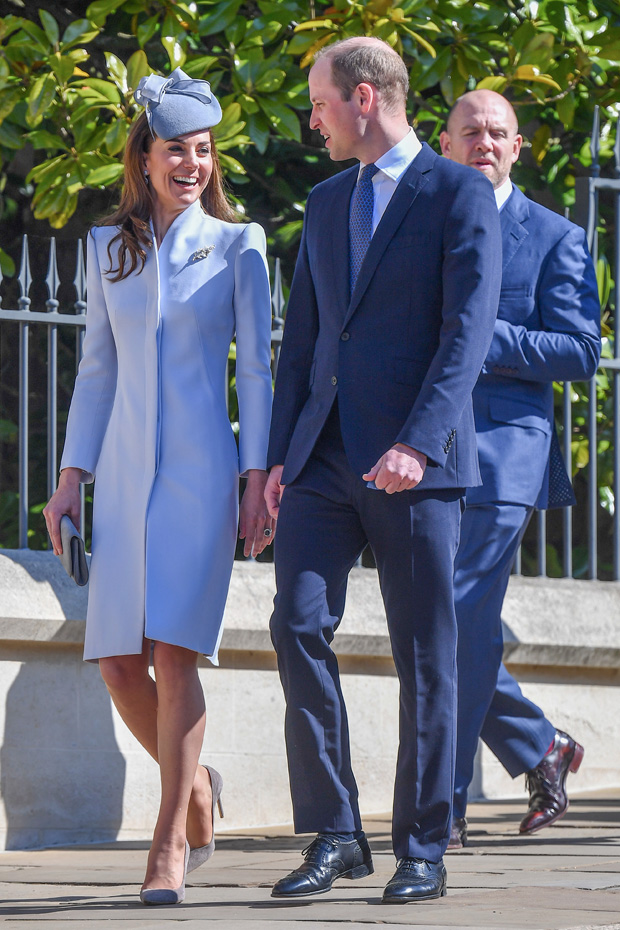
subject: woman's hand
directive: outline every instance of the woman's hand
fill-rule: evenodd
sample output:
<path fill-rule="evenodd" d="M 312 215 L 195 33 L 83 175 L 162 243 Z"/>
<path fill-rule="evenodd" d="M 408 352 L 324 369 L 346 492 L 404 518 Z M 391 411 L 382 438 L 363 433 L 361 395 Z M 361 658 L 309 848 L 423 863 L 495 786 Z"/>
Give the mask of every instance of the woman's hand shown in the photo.
<path fill-rule="evenodd" d="M 55 555 L 62 555 L 62 546 L 60 532 L 60 518 L 67 513 L 76 527 L 80 530 L 80 513 L 81 509 L 80 488 L 81 469 L 70 467 L 62 470 L 59 480 L 57 489 L 50 499 L 43 512 Z"/>
<path fill-rule="evenodd" d="M 244 551 L 245 556 L 256 556 L 273 542 L 276 527 L 274 522 L 268 514 L 264 496 L 264 491 L 268 476 L 266 471 L 255 469 L 250 469 L 247 474 L 247 480 L 240 507 L 239 530 L 239 537 L 245 540 Z M 265 530 L 270 531 L 265 536 Z"/>

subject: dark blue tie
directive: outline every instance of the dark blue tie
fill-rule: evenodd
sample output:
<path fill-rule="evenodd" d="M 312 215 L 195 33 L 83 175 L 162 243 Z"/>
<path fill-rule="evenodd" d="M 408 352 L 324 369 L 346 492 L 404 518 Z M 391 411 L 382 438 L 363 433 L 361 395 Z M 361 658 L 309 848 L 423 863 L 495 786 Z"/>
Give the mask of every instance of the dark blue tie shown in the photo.
<path fill-rule="evenodd" d="M 356 281 L 372 236 L 372 229 L 374 193 L 372 178 L 379 169 L 372 163 L 365 166 L 360 173 L 350 204 L 349 229 L 350 285 L 350 293 L 353 293 Z"/>

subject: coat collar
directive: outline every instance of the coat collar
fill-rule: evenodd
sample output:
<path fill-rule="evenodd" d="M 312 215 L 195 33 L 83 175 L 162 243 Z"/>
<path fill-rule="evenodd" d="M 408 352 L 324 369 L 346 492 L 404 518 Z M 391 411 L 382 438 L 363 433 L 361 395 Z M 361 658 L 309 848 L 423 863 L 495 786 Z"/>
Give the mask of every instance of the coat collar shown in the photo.
<path fill-rule="evenodd" d="M 502 270 L 505 269 L 529 234 L 523 224 L 529 219 L 530 212 L 528 200 L 519 189 L 513 185 L 513 190 L 500 213 L 500 219 L 502 234 Z"/>

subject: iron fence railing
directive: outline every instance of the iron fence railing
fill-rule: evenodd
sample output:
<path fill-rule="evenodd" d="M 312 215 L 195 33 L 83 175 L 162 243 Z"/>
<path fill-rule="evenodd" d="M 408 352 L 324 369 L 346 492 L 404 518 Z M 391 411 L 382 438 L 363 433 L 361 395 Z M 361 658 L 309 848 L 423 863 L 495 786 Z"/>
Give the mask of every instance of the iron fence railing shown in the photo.
<path fill-rule="evenodd" d="M 31 327 L 44 326 L 47 331 L 47 445 L 46 462 L 48 499 L 56 489 L 59 458 L 58 451 L 58 327 L 68 327 L 75 332 L 75 365 L 76 373 L 82 354 L 86 317 L 86 272 L 83 243 L 78 240 L 73 287 L 76 299 L 62 310 L 57 296 L 61 283 L 58 269 L 55 237 L 49 240 L 49 257 L 45 281 L 48 297 L 42 310 L 32 309 L 31 291 L 33 284 L 28 236 L 23 235 L 20 264 L 17 280 L 20 294 L 17 309 L 5 309 L 0 305 L 0 325 L 17 324 L 19 332 L 18 378 L 18 548 L 27 548 L 29 543 L 29 513 L 30 415 L 29 404 L 30 394 L 29 373 L 31 357 L 30 344 Z M 275 375 L 283 331 L 284 299 L 280 263 L 278 258 L 275 263 L 274 283 L 272 294 L 272 325 L 273 371 Z M 85 489 L 82 485 L 82 507 L 81 522 L 84 527 L 85 506 Z M 3 483 L 0 473 L 0 492 Z M 231 379 L 228 371 L 227 385 Z M 3 278 L 0 270 L 0 286 Z"/>
<path fill-rule="evenodd" d="M 86 277 L 83 244 L 78 242 L 72 287 L 74 300 L 65 300 L 62 309 L 58 297 L 61 284 L 57 263 L 55 239 L 50 239 L 45 285 L 48 299 L 32 302 L 33 284 L 28 239 L 24 235 L 18 276 L 19 296 L 16 309 L 0 309 L 0 326 L 17 325 L 19 329 L 18 370 L 18 468 L 17 472 L 18 544 L 20 548 L 28 547 L 29 499 L 29 377 L 31 328 L 44 326 L 47 334 L 47 445 L 46 460 L 48 497 L 56 487 L 58 460 L 58 337 L 60 328 L 69 327 L 74 333 L 76 366 L 81 356 L 86 316 Z M 561 515 L 561 574 L 571 578 L 575 570 L 574 520 L 585 523 L 587 542 L 587 577 L 594 578 L 601 576 L 598 541 L 600 514 L 597 456 L 597 417 L 602 415 L 597 400 L 597 377 L 588 384 L 585 422 L 579 425 L 587 444 L 587 490 L 576 508 L 566 508 Z M 595 263 L 599 257 L 599 236 L 601 229 L 601 195 L 613 197 L 613 217 L 612 276 L 615 283 L 614 306 L 618 306 L 620 285 L 620 132 L 616 138 L 614 149 L 615 165 L 614 178 L 601 178 L 600 173 L 600 136 L 597 110 L 591 139 L 592 165 L 590 176 L 577 179 L 575 220 L 587 230 L 589 244 Z M 613 381 L 612 413 L 610 417 L 613 490 L 611 505 L 613 564 L 605 569 L 605 577 L 620 578 L 620 509 L 615 505 L 620 494 L 620 382 L 620 345 L 615 322 L 612 333 L 613 357 L 602 358 L 597 376 L 602 374 Z M 284 302 L 280 263 L 276 260 L 271 306 L 273 310 L 272 339 L 275 376 L 284 322 Z M 572 462 L 575 425 L 572 384 L 567 382 L 562 387 L 562 444 L 565 461 Z M 534 519 L 536 535 L 534 571 L 541 576 L 548 573 L 547 548 L 549 519 L 559 519 L 539 510 Z M 521 556 L 519 552 L 514 571 L 521 573 Z"/>

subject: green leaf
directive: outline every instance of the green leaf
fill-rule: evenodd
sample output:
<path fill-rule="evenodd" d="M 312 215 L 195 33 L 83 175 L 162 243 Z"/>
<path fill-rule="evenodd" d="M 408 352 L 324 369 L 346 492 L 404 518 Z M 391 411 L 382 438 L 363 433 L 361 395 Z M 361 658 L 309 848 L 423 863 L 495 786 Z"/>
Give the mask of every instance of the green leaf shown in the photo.
<path fill-rule="evenodd" d="M 551 127 L 546 124 L 542 124 L 536 131 L 532 139 L 532 144 L 531 151 L 538 164 L 541 164 L 549 149 L 551 136 Z"/>
<path fill-rule="evenodd" d="M 59 210 L 49 217 L 48 221 L 51 227 L 55 229 L 62 228 L 75 211 L 78 203 L 78 199 L 76 194 L 70 194 L 65 197 Z"/>
<path fill-rule="evenodd" d="M 0 127 L 0 144 L 2 147 L 17 151 L 23 148 L 23 130 L 9 122 L 4 122 Z"/>
<path fill-rule="evenodd" d="M 422 36 L 418 33 L 404 26 L 402 26 L 403 31 L 407 32 L 415 41 L 431 55 L 431 57 L 436 58 L 436 52 L 433 46 Z"/>
<path fill-rule="evenodd" d="M 509 82 L 505 76 L 490 76 L 484 78 L 476 84 L 476 89 L 489 89 L 501 94 Z"/>
<path fill-rule="evenodd" d="M 88 6 L 86 10 L 86 16 L 88 20 L 100 26 L 103 26 L 107 17 L 110 13 L 115 12 L 119 7 L 123 5 L 123 0 L 96 0 Z"/>
<path fill-rule="evenodd" d="M 122 120 L 118 119 L 113 121 L 107 130 L 105 140 L 106 150 L 110 155 L 114 155 L 123 150 L 126 142 L 128 131 L 128 124 Z"/>
<path fill-rule="evenodd" d="M 62 38 L 61 45 L 64 47 L 80 42 L 86 45 L 101 33 L 99 28 L 93 28 L 92 24 L 86 19 L 72 21 L 66 29 Z"/>
<path fill-rule="evenodd" d="M 596 266 L 596 275 L 598 288 L 599 298 L 602 310 L 606 308 L 611 294 L 612 284 L 611 270 L 605 255 L 598 258 Z"/>
<path fill-rule="evenodd" d="M 123 173 L 123 165 L 118 163 L 101 166 L 90 172 L 86 177 L 86 182 L 90 187 L 101 186 L 107 186 L 114 183 L 119 180 Z"/>
<path fill-rule="evenodd" d="M 617 40 L 601 47 L 598 57 L 610 61 L 620 61 L 620 41 Z"/>
<path fill-rule="evenodd" d="M 257 80 L 255 84 L 255 90 L 262 93 L 273 93 L 281 87 L 286 77 L 286 72 L 279 69 L 270 69 Z"/>
<path fill-rule="evenodd" d="M 275 232 L 275 237 L 280 243 L 286 247 L 290 247 L 300 240 L 303 224 L 303 220 L 300 219 L 286 223 L 279 227 Z"/>
<path fill-rule="evenodd" d="M 25 137 L 35 149 L 57 150 L 68 151 L 67 145 L 64 142 L 61 137 L 45 130 L 37 130 L 27 133 Z"/>
<path fill-rule="evenodd" d="M 440 81 L 451 68 L 451 49 L 445 48 L 438 54 L 436 59 L 429 67 L 422 71 L 421 77 L 411 82 L 415 90 L 420 91 L 432 86 Z"/>
<path fill-rule="evenodd" d="M 116 104 L 121 104 L 121 98 L 117 86 L 110 81 L 97 78 L 85 78 L 74 84 L 73 87 L 79 94 L 85 98 L 97 99 L 102 97 L 111 103 Z"/>
<path fill-rule="evenodd" d="M 59 39 L 59 27 L 54 17 L 50 13 L 45 10 L 39 10 L 39 16 L 47 37 L 52 46 L 57 46 Z"/>
<path fill-rule="evenodd" d="M 240 120 L 241 114 L 241 108 L 238 103 L 234 103 L 225 107 L 223 111 L 222 119 L 214 129 L 214 133 L 217 139 L 222 139 L 238 132 L 244 127 L 244 122 Z"/>
<path fill-rule="evenodd" d="M 136 89 L 141 79 L 149 75 L 151 71 L 146 55 L 143 50 L 139 50 L 132 54 L 127 63 L 126 69 L 127 81 L 128 87 L 132 90 Z"/>
<path fill-rule="evenodd" d="M 224 0 L 216 4 L 216 11 L 200 17 L 199 22 L 199 32 L 201 36 L 205 36 L 214 35 L 224 31 L 233 21 L 241 4 L 242 0 Z"/>
<path fill-rule="evenodd" d="M 28 97 L 28 106 L 26 116 L 26 120 L 29 125 L 34 127 L 41 122 L 55 97 L 56 91 L 56 82 L 54 76 L 48 73 L 35 80 L 32 85 Z"/>
<path fill-rule="evenodd" d="M 301 130 L 298 117 L 293 110 L 275 99 L 267 98 L 260 98 L 259 103 L 260 107 L 272 126 L 280 136 L 291 139 L 298 142 L 301 141 Z"/>
<path fill-rule="evenodd" d="M 168 36 L 161 37 L 161 43 L 167 52 L 169 57 L 170 65 L 173 70 L 178 67 L 182 67 L 186 57 L 186 55 L 181 45 L 174 37 Z"/>
<path fill-rule="evenodd" d="M 120 118 L 124 116 L 121 108 L 113 105 L 101 97 L 95 98 L 90 96 L 86 101 L 74 110 L 72 116 L 72 128 L 75 136 L 77 136 L 83 121 L 89 114 L 94 115 L 94 111 L 98 109 L 106 109 L 110 111 Z"/>
<path fill-rule="evenodd" d="M 553 88 L 559 91 L 562 89 L 548 74 L 541 73 L 539 69 L 533 65 L 524 65 L 516 68 L 511 78 L 518 80 L 530 81 L 544 84 Z"/>
<path fill-rule="evenodd" d="M 46 52 L 49 51 L 49 40 L 45 32 L 33 22 L 26 20 L 22 20 L 22 27 L 25 33 L 37 42 L 41 49 Z M 14 41 L 10 44 L 16 44 Z"/>
<path fill-rule="evenodd" d="M 33 183 L 40 184 L 46 181 L 49 183 L 50 179 L 63 171 L 66 158 L 63 154 L 51 160 L 46 161 L 32 168 L 26 177 L 26 183 Z"/>
<path fill-rule="evenodd" d="M 225 153 L 218 152 L 219 159 L 225 172 L 228 172 L 239 175 L 246 175 L 246 170 L 242 164 L 236 159 Z"/>
<path fill-rule="evenodd" d="M 246 126 L 246 128 L 250 137 L 260 154 L 264 154 L 266 152 L 270 136 L 270 124 L 262 113 L 249 114 Z"/>
<path fill-rule="evenodd" d="M 49 56 L 49 63 L 60 85 L 66 85 L 70 78 L 73 76 L 75 68 L 75 62 L 70 53 L 63 55 L 59 53 L 55 53 Z"/>
<path fill-rule="evenodd" d="M 0 422 L 0 441 L 5 442 L 12 442 L 16 440 L 19 434 L 19 430 L 18 425 L 8 420 L 1 419 Z M 13 276 L 15 272 L 15 266 L 13 261 L 7 253 L 0 249 L 0 263 L 3 274 Z M 12 267 L 11 271 L 7 270 Z"/>
<path fill-rule="evenodd" d="M 23 89 L 20 87 L 11 87 L 11 89 L 3 89 L 0 93 L 0 124 L 12 112 L 16 104 L 23 100 Z"/>
<path fill-rule="evenodd" d="M 201 80 L 211 67 L 218 62 L 217 56 L 205 55 L 186 61 L 184 69 L 189 76 Z"/>
<path fill-rule="evenodd" d="M 110 52 L 105 52 L 104 55 L 107 67 L 110 74 L 124 95 L 128 92 L 127 70 L 123 62 L 117 56 Z"/>
<path fill-rule="evenodd" d="M 154 15 L 138 26 L 136 34 L 139 45 L 142 47 L 150 40 L 158 28 L 159 22 L 159 15 Z"/>
<path fill-rule="evenodd" d="M 516 51 L 519 52 L 529 43 L 536 33 L 536 28 L 530 20 L 525 20 L 515 31 L 511 38 L 511 44 Z"/>
<path fill-rule="evenodd" d="M 575 96 L 573 92 L 570 92 L 564 97 L 557 101 L 556 106 L 557 112 L 560 119 L 566 128 L 569 129 L 573 127 L 576 104 Z"/>
<path fill-rule="evenodd" d="M 332 20 L 328 18 L 320 19 L 312 19 L 312 20 L 300 23 L 295 26 L 295 34 L 303 31 L 324 29 L 331 30 L 337 28 L 337 24 Z"/>

